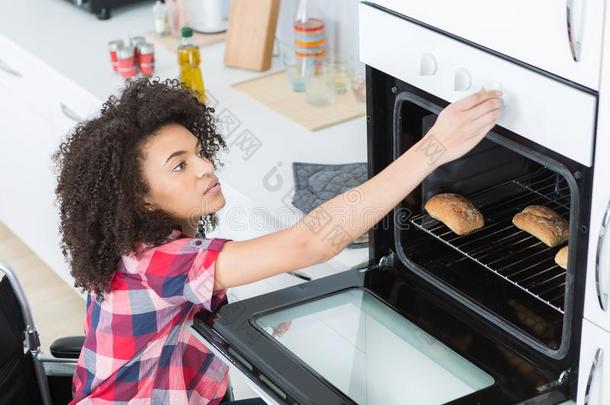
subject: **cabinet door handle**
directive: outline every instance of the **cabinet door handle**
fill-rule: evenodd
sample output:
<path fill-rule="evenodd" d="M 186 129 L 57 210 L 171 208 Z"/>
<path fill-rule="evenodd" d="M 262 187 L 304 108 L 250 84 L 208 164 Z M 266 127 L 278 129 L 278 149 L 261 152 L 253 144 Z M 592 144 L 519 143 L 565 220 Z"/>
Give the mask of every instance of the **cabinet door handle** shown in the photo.
<path fill-rule="evenodd" d="M 586 386 L 585 394 L 584 405 L 589 405 L 589 401 L 590 397 L 591 389 L 595 375 L 602 360 L 603 350 L 600 348 L 598 348 L 595 354 L 591 367 Z"/>
<path fill-rule="evenodd" d="M 64 104 L 60 102 L 60 108 L 63 114 L 70 119 L 78 123 L 79 122 L 83 121 L 83 119 L 81 118 L 68 107 Z"/>
<path fill-rule="evenodd" d="M 0 69 L 5 72 L 9 74 L 20 78 L 24 76 L 19 72 L 16 70 L 12 68 L 2 60 L 0 58 Z"/>
<path fill-rule="evenodd" d="M 596 253 L 596 266 L 595 277 L 596 289 L 600 306 L 604 311 L 608 311 L 608 293 L 607 289 L 608 285 L 607 274 L 609 270 L 605 260 L 605 255 L 606 251 L 605 246 L 608 233 L 608 226 L 610 222 L 610 200 L 606 209 L 599 232 L 598 243 Z"/>
<path fill-rule="evenodd" d="M 566 12 L 567 17 L 566 24 L 569 43 L 572 56 L 574 61 L 579 62 L 581 58 L 582 34 L 583 29 L 582 25 L 584 10 L 584 0 L 566 0 Z"/>

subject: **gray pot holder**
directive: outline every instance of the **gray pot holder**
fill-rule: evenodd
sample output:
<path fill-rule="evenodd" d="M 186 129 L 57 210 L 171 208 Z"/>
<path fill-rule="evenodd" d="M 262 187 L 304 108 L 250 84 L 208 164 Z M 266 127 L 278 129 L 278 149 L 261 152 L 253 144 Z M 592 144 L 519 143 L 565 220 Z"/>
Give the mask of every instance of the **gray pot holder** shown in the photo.
<path fill-rule="evenodd" d="M 299 162 L 293 162 L 292 166 L 295 185 L 295 192 L 292 204 L 306 214 L 321 204 L 346 191 L 365 182 L 368 178 L 367 167 L 367 163 L 331 164 L 319 164 Z M 349 248 L 360 248 L 368 246 L 368 232 L 347 246 Z"/>

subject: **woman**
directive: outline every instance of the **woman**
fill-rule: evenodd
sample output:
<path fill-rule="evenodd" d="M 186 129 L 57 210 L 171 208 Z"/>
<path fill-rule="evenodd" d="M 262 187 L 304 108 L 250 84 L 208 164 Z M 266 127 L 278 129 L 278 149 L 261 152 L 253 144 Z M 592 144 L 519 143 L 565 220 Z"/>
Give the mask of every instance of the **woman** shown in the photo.
<path fill-rule="evenodd" d="M 438 166 L 461 156 L 473 148 L 495 124 L 501 108 L 500 92 L 483 90 L 451 105 L 442 111 L 433 127 L 422 140 L 374 177 L 357 187 L 324 203 L 287 229 L 244 241 L 204 237 L 200 221 L 208 228 L 216 224 L 215 213 L 225 205 L 222 188 L 214 172 L 218 165 L 217 154 L 226 145 L 214 126 L 213 110 L 198 102 L 195 96 L 176 81 L 141 79 L 128 83 L 119 98 L 112 96 L 104 103 L 99 116 L 78 125 L 54 155 L 59 169 L 57 192 L 64 254 L 69 262 L 76 286 L 89 292 L 85 323 L 86 338 L 73 381 L 74 403 L 107 402 L 154 403 L 220 403 L 227 389 L 227 367 L 183 327 L 198 311 L 213 311 L 226 302 L 226 289 L 326 261 L 377 223 Z M 442 145 L 443 154 L 432 162 L 426 152 L 430 143 Z"/>

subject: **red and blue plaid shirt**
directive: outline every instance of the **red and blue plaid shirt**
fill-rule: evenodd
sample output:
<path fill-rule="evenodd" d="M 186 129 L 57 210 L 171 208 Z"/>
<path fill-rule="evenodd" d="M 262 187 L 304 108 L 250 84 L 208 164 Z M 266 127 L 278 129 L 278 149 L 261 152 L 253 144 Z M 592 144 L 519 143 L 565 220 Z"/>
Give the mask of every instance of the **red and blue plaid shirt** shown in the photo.
<path fill-rule="evenodd" d="M 139 253 L 122 256 L 110 284 L 110 290 L 101 303 L 90 293 L 87 300 L 86 318 L 84 324 L 86 337 L 73 380 L 74 398 L 72 403 L 187 404 L 217 404 L 225 394 L 228 381 L 228 367 L 210 352 L 201 342 L 190 334 L 186 325 L 201 310 L 213 311 L 226 302 L 226 289 L 213 292 L 215 260 L 227 239 L 214 239 L 181 237 L 180 230 L 174 230 L 168 238 L 168 242 L 158 246 L 140 244 Z"/>

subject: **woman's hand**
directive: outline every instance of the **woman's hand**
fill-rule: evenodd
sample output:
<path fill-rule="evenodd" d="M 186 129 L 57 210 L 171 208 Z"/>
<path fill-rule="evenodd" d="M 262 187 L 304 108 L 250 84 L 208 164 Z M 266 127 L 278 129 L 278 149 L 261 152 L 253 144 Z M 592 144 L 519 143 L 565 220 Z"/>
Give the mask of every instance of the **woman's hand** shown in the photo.
<path fill-rule="evenodd" d="M 435 153 L 434 159 L 429 160 L 437 167 L 443 164 L 459 158 L 474 148 L 495 125 L 501 111 L 502 104 L 500 91 L 493 90 L 489 91 L 482 89 L 482 90 L 453 103 L 446 107 L 439 115 L 434 125 L 421 141 L 415 146 L 416 150 L 422 150 L 429 154 Z"/>

